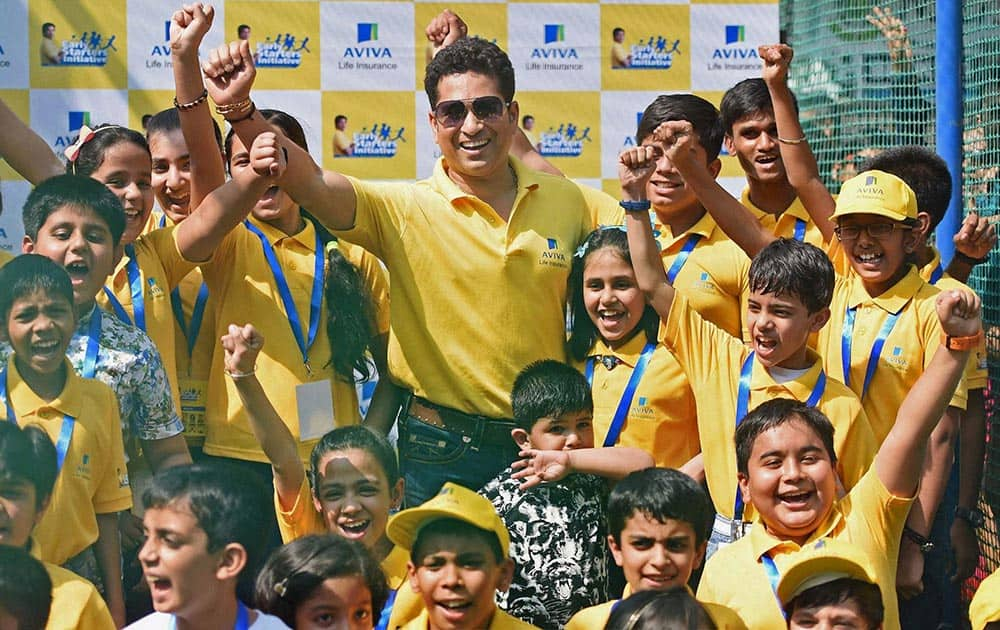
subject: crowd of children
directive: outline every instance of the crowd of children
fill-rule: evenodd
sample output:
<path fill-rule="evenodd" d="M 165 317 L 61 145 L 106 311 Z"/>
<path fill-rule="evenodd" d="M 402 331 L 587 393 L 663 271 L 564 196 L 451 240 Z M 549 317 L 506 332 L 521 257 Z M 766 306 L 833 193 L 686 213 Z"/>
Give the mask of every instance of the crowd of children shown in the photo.
<path fill-rule="evenodd" d="M 431 128 L 442 155 L 431 178 L 417 183 L 368 183 L 317 167 L 294 116 L 257 107 L 251 97 L 256 67 L 246 40 L 220 46 L 199 63 L 198 47 L 216 17 L 212 7 L 192 3 L 173 13 L 170 26 L 175 105 L 149 118 L 146 135 L 114 124 L 82 129 L 63 166 L 38 150 L 40 140 L 0 102 L 4 158 L 35 185 L 23 208 L 23 253 L 0 264 L 0 628 L 347 628 L 354 629 L 937 628 L 959 601 L 948 585 L 974 570 L 985 425 L 985 349 L 979 298 L 961 282 L 997 241 L 990 221 L 970 214 L 956 237 L 958 253 L 947 270 L 928 240 L 952 196 L 948 166 L 922 146 L 889 148 L 832 196 L 822 182 L 786 81 L 793 52 L 785 45 L 761 47 L 762 77 L 739 82 L 716 107 L 696 95 L 662 95 L 644 109 L 633 145 L 619 156 L 620 201 L 564 178 L 520 131 L 511 60 L 446 9 L 426 27 L 433 55 L 425 79 Z M 1000 585 L 985 579 L 969 609 L 976 629 L 1000 623 Z M 738 200 L 716 183 L 723 144 L 746 171 L 747 187 Z M 378 377 L 371 405 L 362 413 L 355 385 Z M 223 137 L 208 103 L 230 124 Z"/>

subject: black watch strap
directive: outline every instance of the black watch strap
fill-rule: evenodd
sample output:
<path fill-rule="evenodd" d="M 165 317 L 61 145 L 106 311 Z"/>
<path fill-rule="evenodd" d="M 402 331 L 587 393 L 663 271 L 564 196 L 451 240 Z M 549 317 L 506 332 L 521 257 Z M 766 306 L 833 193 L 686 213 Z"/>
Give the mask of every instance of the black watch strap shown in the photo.
<path fill-rule="evenodd" d="M 904 527 L 903 536 L 917 545 L 922 553 L 925 554 L 933 550 L 935 546 L 930 540 L 909 527 Z"/>
<path fill-rule="evenodd" d="M 955 518 L 966 521 L 973 529 L 982 527 L 985 521 L 984 514 L 979 510 L 975 508 L 968 508 L 961 506 L 957 506 L 955 510 Z"/>

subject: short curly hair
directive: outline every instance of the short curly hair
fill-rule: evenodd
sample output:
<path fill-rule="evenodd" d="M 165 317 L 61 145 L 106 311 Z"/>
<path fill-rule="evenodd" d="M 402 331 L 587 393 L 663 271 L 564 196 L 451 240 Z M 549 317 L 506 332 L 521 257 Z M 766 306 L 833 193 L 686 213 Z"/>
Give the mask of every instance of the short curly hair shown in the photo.
<path fill-rule="evenodd" d="M 505 101 L 510 103 L 514 99 L 515 85 L 514 70 L 508 55 L 495 44 L 479 37 L 466 37 L 440 50 L 426 68 L 424 86 L 431 108 L 438 103 L 438 88 L 440 80 L 445 76 L 473 72 L 495 79 Z"/>

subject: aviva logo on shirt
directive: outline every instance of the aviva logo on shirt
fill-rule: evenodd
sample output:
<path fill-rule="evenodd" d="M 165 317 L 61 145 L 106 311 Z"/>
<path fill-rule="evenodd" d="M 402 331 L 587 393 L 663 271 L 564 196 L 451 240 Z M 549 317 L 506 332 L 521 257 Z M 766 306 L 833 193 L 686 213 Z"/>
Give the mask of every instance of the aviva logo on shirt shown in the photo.
<path fill-rule="evenodd" d="M 902 348 L 899 346 L 894 346 L 891 353 L 885 358 L 886 363 L 902 369 L 908 369 L 909 363 L 903 355 L 902 357 Z"/>
<path fill-rule="evenodd" d="M 75 472 L 75 476 L 90 480 L 91 476 L 90 457 L 91 455 L 84 453 L 79 464 L 77 466 Z"/>
<path fill-rule="evenodd" d="M 708 272 L 704 271 L 700 273 L 698 280 L 694 282 L 692 288 L 695 289 L 716 292 L 716 287 L 712 278 Z"/>
<path fill-rule="evenodd" d="M 562 268 L 568 268 L 569 264 L 568 255 L 560 248 L 558 239 L 552 238 L 546 238 L 546 247 L 542 251 L 538 260 L 538 264 L 548 266 L 552 266 Z"/>
<path fill-rule="evenodd" d="M 630 415 L 642 417 L 651 417 L 655 415 L 654 409 L 648 405 L 648 397 L 639 397 L 636 406 L 632 407 Z"/>
<path fill-rule="evenodd" d="M 163 297 L 165 294 L 154 278 L 147 278 L 147 282 L 150 288 L 150 293 L 152 297 L 157 298 Z"/>

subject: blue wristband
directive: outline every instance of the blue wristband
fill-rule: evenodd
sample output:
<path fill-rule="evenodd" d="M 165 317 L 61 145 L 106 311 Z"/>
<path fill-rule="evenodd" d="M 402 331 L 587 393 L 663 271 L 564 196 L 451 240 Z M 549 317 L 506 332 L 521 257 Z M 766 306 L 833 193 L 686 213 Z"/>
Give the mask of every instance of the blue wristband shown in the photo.
<path fill-rule="evenodd" d="M 626 212 L 644 212 L 649 211 L 651 207 L 651 203 L 649 200 L 635 201 L 629 201 L 623 200 L 618 203 Z"/>

